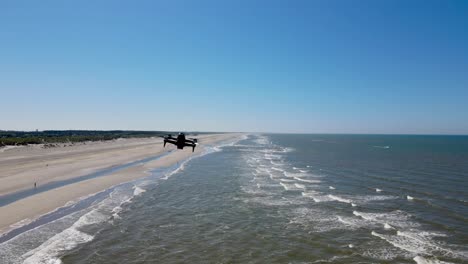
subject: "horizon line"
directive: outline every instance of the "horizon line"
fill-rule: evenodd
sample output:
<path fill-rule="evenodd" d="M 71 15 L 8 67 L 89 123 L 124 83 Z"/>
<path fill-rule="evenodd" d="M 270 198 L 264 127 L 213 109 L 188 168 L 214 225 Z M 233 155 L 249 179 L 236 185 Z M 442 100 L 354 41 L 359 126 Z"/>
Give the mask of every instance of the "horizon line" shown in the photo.
<path fill-rule="evenodd" d="M 362 135 L 389 136 L 468 136 L 468 133 L 464 134 L 455 134 L 433 133 L 362 133 L 346 132 L 342 133 L 334 132 L 278 132 L 256 131 L 258 132 L 250 131 L 219 131 L 183 130 L 144 130 L 112 129 L 105 130 L 103 129 L 67 129 L 33 130 L 10 130 L 0 129 L 0 132 L 33 132 L 56 131 L 102 131 L 100 132 L 109 131 L 121 131 L 144 132 L 172 132 L 205 133 L 237 133 L 260 134 L 282 134 L 305 135 Z"/>

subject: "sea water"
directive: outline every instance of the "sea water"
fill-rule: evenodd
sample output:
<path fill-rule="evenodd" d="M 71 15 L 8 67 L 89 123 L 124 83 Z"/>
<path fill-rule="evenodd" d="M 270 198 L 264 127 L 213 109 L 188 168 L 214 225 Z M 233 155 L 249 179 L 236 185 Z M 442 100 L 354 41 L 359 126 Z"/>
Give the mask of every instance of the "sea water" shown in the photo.
<path fill-rule="evenodd" d="M 444 136 L 313 135 L 297 135 L 255 134 L 218 146 L 213 146 L 203 155 L 193 157 L 172 167 L 155 170 L 151 177 L 117 186 L 95 195 L 67 207 L 68 211 L 0 243 L 0 263 L 308 263 L 468 263 L 468 137 Z"/>

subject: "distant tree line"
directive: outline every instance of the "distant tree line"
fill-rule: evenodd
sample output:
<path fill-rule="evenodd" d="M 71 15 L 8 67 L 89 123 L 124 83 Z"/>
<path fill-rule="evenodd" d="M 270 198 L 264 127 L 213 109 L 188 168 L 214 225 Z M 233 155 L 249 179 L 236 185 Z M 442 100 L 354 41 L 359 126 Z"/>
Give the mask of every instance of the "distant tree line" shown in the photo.
<path fill-rule="evenodd" d="M 100 141 L 111 140 L 119 138 L 139 138 L 161 136 L 173 133 L 174 132 L 160 131 L 126 131 L 122 130 L 102 131 L 80 130 L 57 130 L 35 131 L 30 132 L 24 131 L 4 131 L 0 130 L 0 146 L 13 145 L 41 144 L 54 143 L 71 143 L 89 141 Z"/>

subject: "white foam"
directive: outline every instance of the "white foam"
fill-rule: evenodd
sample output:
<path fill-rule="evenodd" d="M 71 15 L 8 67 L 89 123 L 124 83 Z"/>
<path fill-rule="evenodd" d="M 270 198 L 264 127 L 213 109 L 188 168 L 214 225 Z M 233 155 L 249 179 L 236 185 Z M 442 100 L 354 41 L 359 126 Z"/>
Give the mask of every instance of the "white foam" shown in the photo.
<path fill-rule="evenodd" d="M 66 229 L 66 230 L 53 237 L 34 250 L 27 253 L 22 256 L 27 258 L 24 260 L 23 264 L 57 264 L 62 263 L 58 256 L 60 252 L 70 250 L 74 248 L 79 244 L 84 243 L 91 241 L 94 237 L 85 233 L 79 231 L 75 229 Z"/>
<path fill-rule="evenodd" d="M 362 203 L 366 203 L 372 201 L 380 201 L 396 199 L 398 198 L 397 196 L 381 195 L 368 195 L 364 196 L 355 196 L 355 198 L 354 199 Z"/>
<path fill-rule="evenodd" d="M 314 202 L 319 203 L 323 201 L 322 199 L 316 197 L 312 197 L 312 200 L 314 200 Z"/>
<path fill-rule="evenodd" d="M 408 243 L 407 239 L 402 239 L 396 236 L 390 235 L 386 235 L 378 233 L 372 230 L 371 234 L 384 240 L 396 247 L 412 253 L 421 254 L 425 254 L 426 252 L 423 247 L 415 246 L 410 243 Z"/>
<path fill-rule="evenodd" d="M 281 182 L 280 181 L 280 185 L 284 187 L 283 188 L 286 190 L 289 190 L 289 186 Z"/>
<path fill-rule="evenodd" d="M 337 216 L 338 221 L 342 223 L 347 227 L 353 229 L 359 228 L 367 225 L 362 221 L 354 218 L 341 216 Z"/>
<path fill-rule="evenodd" d="M 212 147 L 212 150 L 216 152 L 218 152 L 222 150 L 221 147 L 222 146 L 216 146 Z"/>
<path fill-rule="evenodd" d="M 244 135 L 242 136 L 233 138 L 233 139 L 221 142 L 220 144 L 214 147 L 215 149 L 215 151 L 221 151 L 221 148 L 230 146 L 228 147 L 238 146 L 238 143 L 242 140 L 248 139 L 249 136 Z"/>
<path fill-rule="evenodd" d="M 447 235 L 443 233 L 435 232 L 422 231 L 418 231 L 414 230 L 416 231 L 397 231 L 397 235 L 406 236 L 410 238 L 420 240 L 424 240 L 428 238 L 439 237 L 446 237 Z"/>
<path fill-rule="evenodd" d="M 372 147 L 384 149 L 388 149 L 391 147 L 387 145 L 388 146 L 374 146 Z"/>
<path fill-rule="evenodd" d="M 386 250 L 392 250 L 392 260 L 397 256 L 401 256 L 408 259 L 410 257 L 418 263 L 439 263 L 437 259 L 433 256 L 440 256 L 455 258 L 466 259 L 468 256 L 465 251 L 459 251 L 452 249 L 446 247 L 444 242 L 440 242 L 437 240 L 433 240 L 434 237 L 443 236 L 447 236 L 443 233 L 431 232 L 424 231 L 417 228 L 406 228 L 404 231 L 398 230 L 394 232 L 382 234 L 372 230 L 371 234 L 384 240 L 394 246 L 395 251 L 390 248 Z M 423 257 L 427 257 L 432 256 L 429 260 Z M 421 258 L 413 259 L 418 256 Z M 401 215 L 399 212 L 397 215 Z M 423 262 L 428 261 L 430 262 Z"/>
<path fill-rule="evenodd" d="M 121 206 L 117 206 L 112 210 L 112 214 L 113 218 L 117 219 L 121 219 L 120 215 L 118 214 L 122 211 L 122 207 Z"/>
<path fill-rule="evenodd" d="M 329 189 L 333 190 L 337 189 L 335 187 L 331 186 L 329 186 Z"/>
<path fill-rule="evenodd" d="M 257 139 L 255 141 L 256 143 L 261 145 L 265 145 L 269 144 L 269 141 L 267 137 L 263 136 L 257 136 Z"/>
<path fill-rule="evenodd" d="M 103 222 L 109 219 L 109 217 L 97 211 L 97 209 L 93 209 L 93 210 L 82 216 L 70 227 L 50 238 L 38 247 L 24 254 L 22 258 L 26 258 L 23 263 L 28 264 L 38 264 L 61 263 L 59 257 L 61 252 L 70 250 L 76 247 L 77 245 L 88 242 L 94 239 L 94 236 L 81 231 L 79 229 L 86 226 Z"/>
<path fill-rule="evenodd" d="M 449 249 L 443 247 L 435 242 L 432 237 L 441 235 L 439 233 L 435 233 L 420 231 L 397 231 L 397 235 L 388 235 L 380 234 L 372 230 L 372 235 L 376 236 L 388 242 L 394 246 L 414 254 L 427 256 L 428 255 L 440 255 L 455 257 L 462 257 L 464 256 Z M 417 259 L 421 261 L 424 261 L 424 259 Z"/>
<path fill-rule="evenodd" d="M 283 171 L 284 176 L 291 178 L 293 178 L 298 174 L 292 173 L 288 173 L 290 172 Z"/>
<path fill-rule="evenodd" d="M 410 255 L 406 252 L 401 250 L 401 249 L 387 245 L 387 246 L 380 247 L 376 247 L 370 246 L 371 247 L 366 247 L 362 253 L 365 256 L 370 257 L 374 259 L 384 260 L 383 264 L 384 263 L 393 263 L 393 260 L 399 256 L 400 256 L 406 259 L 411 257 L 415 255 Z M 376 262 L 372 262 L 375 263 L 382 263 L 382 261 L 378 261 Z"/>
<path fill-rule="evenodd" d="M 275 159 L 276 160 L 280 159 L 283 156 L 279 155 L 266 153 L 264 155 L 265 159 L 271 160 Z"/>
<path fill-rule="evenodd" d="M 280 181 L 285 182 L 296 182 L 294 180 L 286 179 L 279 179 Z"/>
<path fill-rule="evenodd" d="M 364 196 L 352 196 L 353 206 L 366 204 L 370 202 L 377 201 L 382 201 L 387 200 L 396 199 L 399 197 L 395 196 L 377 195 L 368 195 Z"/>
<path fill-rule="evenodd" d="M 378 188 L 376 188 L 375 191 L 378 192 L 382 192 L 382 190 Z"/>
<path fill-rule="evenodd" d="M 315 192 L 303 192 L 300 194 L 304 197 L 312 198 L 314 201 L 315 202 L 320 202 L 320 201 L 317 196 Z"/>
<path fill-rule="evenodd" d="M 387 223 L 384 224 L 384 229 L 390 230 L 388 229 L 394 229 L 392 226 Z"/>
<path fill-rule="evenodd" d="M 439 259 L 431 259 L 425 258 L 421 256 L 417 256 L 412 259 L 418 264 L 451 264 L 453 263 L 437 260 Z"/>
<path fill-rule="evenodd" d="M 341 216 L 337 216 L 337 219 L 341 222 L 345 224 L 352 224 L 348 221 L 345 221 Z"/>
<path fill-rule="evenodd" d="M 174 170 L 170 172 L 165 174 L 165 177 L 162 177 L 163 180 L 167 180 L 167 179 L 175 174 L 177 174 L 179 172 L 184 170 L 185 162 L 182 162 L 182 164 Z"/>
<path fill-rule="evenodd" d="M 274 175 L 270 172 L 268 172 L 269 176 L 270 179 L 275 180 L 278 178 L 274 177 Z"/>
<path fill-rule="evenodd" d="M 296 151 L 295 150 L 294 148 L 293 148 L 285 148 L 281 151 L 285 153 Z"/>
<path fill-rule="evenodd" d="M 141 188 L 142 187 L 134 186 L 134 190 L 133 194 L 136 196 L 137 196 L 147 191 Z"/>
<path fill-rule="evenodd" d="M 318 180 L 313 180 L 305 179 L 298 177 L 293 177 L 295 180 L 303 182 L 312 183 L 319 183 L 322 181 Z"/>
<path fill-rule="evenodd" d="M 311 198 L 317 195 L 317 192 L 313 191 L 308 191 L 306 192 L 302 192 L 301 195 L 305 197 L 309 197 Z"/>
<path fill-rule="evenodd" d="M 266 171 L 268 174 L 268 169 L 263 168 L 259 167 L 254 169 L 258 176 L 258 174 L 265 174 Z"/>
<path fill-rule="evenodd" d="M 328 196 L 322 195 L 319 193 L 312 191 L 309 191 L 305 192 L 301 192 L 302 196 L 309 198 L 311 198 L 317 203 L 330 201 L 331 200 Z"/>
<path fill-rule="evenodd" d="M 368 213 L 353 211 L 353 214 L 362 218 L 368 221 L 382 225 L 388 224 L 394 228 L 396 227 L 401 228 L 415 228 L 420 226 L 418 223 L 411 221 L 411 216 L 403 211 L 396 210 L 388 213 Z"/>
<path fill-rule="evenodd" d="M 250 160 L 255 162 L 258 163 L 259 163 L 260 159 L 258 158 L 253 157 L 249 157 Z"/>
<path fill-rule="evenodd" d="M 332 195 L 328 195 L 328 197 L 332 200 L 344 203 L 352 204 L 352 201 L 348 199 L 343 198 L 338 196 Z"/>
<path fill-rule="evenodd" d="M 412 201 L 410 200 L 414 200 L 414 197 L 407 195 L 407 200 Z"/>
<path fill-rule="evenodd" d="M 276 167 L 271 167 L 271 169 L 282 172 L 284 172 L 284 170 Z"/>
<path fill-rule="evenodd" d="M 350 248 L 354 248 L 354 245 L 353 244 L 349 244 L 348 247 Z"/>
<path fill-rule="evenodd" d="M 307 230 L 311 230 L 319 232 L 325 232 L 336 229 L 343 229 L 345 226 L 337 220 L 337 217 L 333 215 L 327 210 L 322 210 L 318 208 L 302 207 L 295 209 L 288 215 L 290 218 L 290 224 L 299 225 L 305 226 Z"/>
<path fill-rule="evenodd" d="M 272 160 L 270 160 L 270 163 L 273 165 L 277 166 L 281 166 L 284 164 L 275 162 Z"/>
<path fill-rule="evenodd" d="M 299 184 L 295 183 L 295 186 L 300 189 L 306 189 L 306 186 L 302 184 Z"/>
<path fill-rule="evenodd" d="M 185 170 L 185 166 L 190 160 L 194 158 L 203 156 L 209 153 L 212 153 L 208 150 L 205 151 L 205 152 L 196 156 L 192 156 L 189 158 L 182 161 L 178 167 L 174 170 L 165 174 L 165 177 L 163 177 L 160 179 L 166 180 L 173 175 Z"/>

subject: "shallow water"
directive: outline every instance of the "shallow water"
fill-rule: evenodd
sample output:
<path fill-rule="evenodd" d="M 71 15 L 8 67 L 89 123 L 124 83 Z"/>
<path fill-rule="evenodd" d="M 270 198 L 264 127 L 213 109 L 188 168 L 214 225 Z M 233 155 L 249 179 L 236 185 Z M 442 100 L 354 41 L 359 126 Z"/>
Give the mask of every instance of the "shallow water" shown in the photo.
<path fill-rule="evenodd" d="M 468 259 L 468 137 L 321 135 L 251 135 L 246 139 L 218 148 L 213 148 L 210 153 L 183 163 L 176 167 L 156 170 L 151 177 L 108 190 L 88 206 L 21 234 L 0 245 L 0 263 L 49 263 L 56 260 L 66 263 L 343 263 L 466 263 Z"/>

